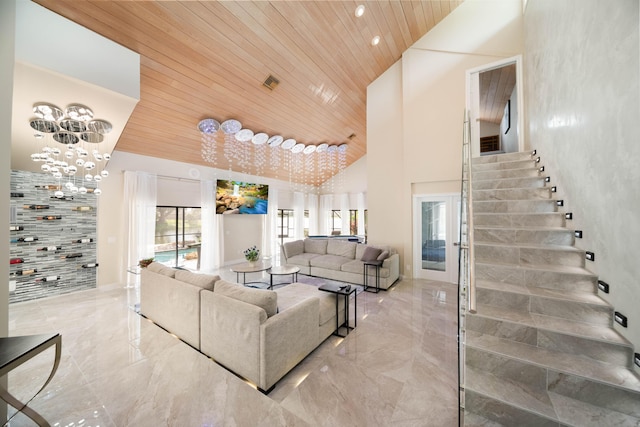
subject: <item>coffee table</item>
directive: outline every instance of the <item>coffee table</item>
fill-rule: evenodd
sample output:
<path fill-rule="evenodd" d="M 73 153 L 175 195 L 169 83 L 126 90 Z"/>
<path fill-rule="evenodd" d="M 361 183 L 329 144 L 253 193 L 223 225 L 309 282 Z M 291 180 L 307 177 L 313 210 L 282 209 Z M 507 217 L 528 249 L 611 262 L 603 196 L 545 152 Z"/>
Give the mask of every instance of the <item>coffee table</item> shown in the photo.
<path fill-rule="evenodd" d="M 296 266 L 284 265 L 282 266 L 275 266 L 271 268 L 268 272 L 270 275 L 270 289 L 273 289 L 273 276 L 286 275 L 291 275 L 292 283 L 297 281 L 297 276 L 300 268 Z"/>
<path fill-rule="evenodd" d="M 347 336 L 350 330 L 354 329 L 357 325 L 357 296 L 356 291 L 357 289 L 355 285 L 350 285 L 346 284 L 342 285 L 334 284 L 325 284 L 317 288 L 321 291 L 332 293 L 336 295 L 336 331 L 332 334 L 343 338 Z M 354 304 L 355 308 L 354 317 L 354 325 L 352 328 L 349 323 L 349 300 L 351 294 L 354 294 Z M 340 296 L 344 296 L 344 306 L 345 320 L 343 325 L 339 325 L 339 319 L 338 315 L 339 309 L 339 300 Z M 341 327 L 346 327 L 346 335 L 340 335 L 339 331 Z"/>
<path fill-rule="evenodd" d="M 245 285 L 253 283 L 263 283 L 261 282 L 246 282 L 246 274 L 267 271 L 271 269 L 271 261 L 257 261 L 255 262 L 246 262 L 234 265 L 231 267 L 231 271 L 236 273 L 236 278 L 238 283 Z M 240 274 L 242 274 L 243 279 L 240 283 Z"/>

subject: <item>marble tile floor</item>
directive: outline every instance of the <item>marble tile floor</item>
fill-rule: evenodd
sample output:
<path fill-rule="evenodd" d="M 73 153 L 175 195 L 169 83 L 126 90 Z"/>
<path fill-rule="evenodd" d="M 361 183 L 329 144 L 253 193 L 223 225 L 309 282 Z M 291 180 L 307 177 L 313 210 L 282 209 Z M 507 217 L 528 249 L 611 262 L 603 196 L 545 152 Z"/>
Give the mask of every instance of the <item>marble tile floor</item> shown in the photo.
<path fill-rule="evenodd" d="M 388 291 L 377 294 L 363 292 L 358 295 L 358 325 L 346 338 L 330 337 L 278 383 L 268 395 L 263 394 L 205 356 L 137 314 L 132 308 L 139 300 L 135 289 L 112 286 L 31 302 L 12 304 L 9 308 L 10 336 L 55 332 L 62 333 L 63 350 L 60 367 L 51 384 L 29 404 L 55 426 L 368 426 L 458 426 L 457 365 L 457 297 L 455 285 L 423 280 L 402 280 Z M 9 374 L 9 388 L 19 398 L 28 399 L 47 378 L 53 358 L 53 351 L 47 351 Z M 35 425 L 20 413 L 10 421 L 10 427 Z"/>

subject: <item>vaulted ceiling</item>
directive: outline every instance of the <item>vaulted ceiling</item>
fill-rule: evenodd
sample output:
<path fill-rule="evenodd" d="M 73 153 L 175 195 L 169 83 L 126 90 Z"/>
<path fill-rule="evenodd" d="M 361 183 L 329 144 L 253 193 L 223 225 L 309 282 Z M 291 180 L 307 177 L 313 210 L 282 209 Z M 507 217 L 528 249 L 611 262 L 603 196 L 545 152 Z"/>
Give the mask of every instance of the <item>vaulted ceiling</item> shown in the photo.
<path fill-rule="evenodd" d="M 240 120 L 243 128 L 294 139 L 299 143 L 310 145 L 347 143 L 346 162 L 347 167 L 366 153 L 366 87 L 400 58 L 403 52 L 460 4 L 463 0 L 437 1 L 85 1 L 77 0 L 34 0 L 39 4 L 140 54 L 141 58 L 141 97 L 117 143 L 116 150 L 239 171 L 271 177 L 287 177 L 289 166 L 282 162 L 279 167 L 266 167 L 258 171 L 252 165 L 256 150 L 249 142 L 243 164 L 228 151 L 232 146 L 221 130 L 206 141 L 215 147 L 214 156 L 202 156 L 203 137 L 197 126 L 200 120 L 211 117 L 220 122 L 230 119 Z M 280 82 L 271 90 L 262 84 L 271 75 Z M 365 5 L 364 15 L 356 18 L 355 11 L 359 4 Z M 305 168 L 318 168 L 314 160 L 303 164 Z M 379 45 L 371 45 L 375 35 L 380 37 Z"/>

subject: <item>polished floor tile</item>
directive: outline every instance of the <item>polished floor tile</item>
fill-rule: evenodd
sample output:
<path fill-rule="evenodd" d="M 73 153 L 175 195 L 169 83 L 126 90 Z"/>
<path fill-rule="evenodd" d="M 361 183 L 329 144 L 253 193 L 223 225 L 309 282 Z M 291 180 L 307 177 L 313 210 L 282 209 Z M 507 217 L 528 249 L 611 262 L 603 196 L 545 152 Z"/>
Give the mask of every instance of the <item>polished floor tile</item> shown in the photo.
<path fill-rule="evenodd" d="M 235 375 L 136 313 L 133 308 L 140 298 L 135 289 L 113 286 L 10 306 L 10 336 L 54 332 L 62 333 L 63 350 L 60 367 L 51 383 L 29 404 L 55 426 L 259 426 L 454 426 L 458 424 L 457 365 L 457 297 L 455 285 L 421 280 L 402 280 L 387 292 L 359 294 L 357 326 L 346 338 L 330 337 L 278 383 L 268 395 L 260 393 Z M 49 350 L 9 374 L 10 390 L 22 399 L 28 400 L 47 377 L 54 353 Z M 9 426 L 34 425 L 26 417 L 17 413 Z"/>

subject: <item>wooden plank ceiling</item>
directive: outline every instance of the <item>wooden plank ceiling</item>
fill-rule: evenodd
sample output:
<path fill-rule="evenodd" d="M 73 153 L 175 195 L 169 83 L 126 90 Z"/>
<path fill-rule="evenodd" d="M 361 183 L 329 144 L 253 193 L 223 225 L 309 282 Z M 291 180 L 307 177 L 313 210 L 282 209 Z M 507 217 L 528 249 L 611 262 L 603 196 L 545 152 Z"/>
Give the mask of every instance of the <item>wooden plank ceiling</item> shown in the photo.
<path fill-rule="evenodd" d="M 34 0 L 39 4 L 140 54 L 141 58 L 141 97 L 116 146 L 116 150 L 271 177 L 318 184 L 336 172 L 338 163 L 348 166 L 366 153 L 366 87 L 401 57 L 403 52 L 460 4 L 464 0 L 434 1 L 115 1 Z M 294 139 L 308 145 L 347 143 L 346 158 L 330 161 L 334 168 L 320 173 L 320 154 L 290 154 L 282 149 L 277 155 L 281 160 L 276 164 L 271 158 L 275 149 L 265 146 L 262 152 L 250 143 L 239 144 L 219 131 L 206 142 L 214 145 L 214 154 L 202 155 L 203 136 L 197 128 L 198 121 L 209 117 L 221 122 L 228 119 L 240 120 L 243 128 Z M 280 81 L 272 91 L 262 84 L 270 74 Z M 299 161 L 307 173 L 291 173 L 291 166 Z M 365 5 L 365 14 L 358 19 L 354 12 L 359 3 Z M 380 44 L 372 46 L 371 39 L 380 36 Z M 310 159 L 296 160 L 296 156 L 316 156 Z"/>
<path fill-rule="evenodd" d="M 516 83 L 516 64 L 511 64 L 492 70 L 480 73 L 479 77 L 480 81 L 480 113 L 479 120 L 492 123 L 500 124 L 504 114 L 506 103 L 510 98 Z"/>

